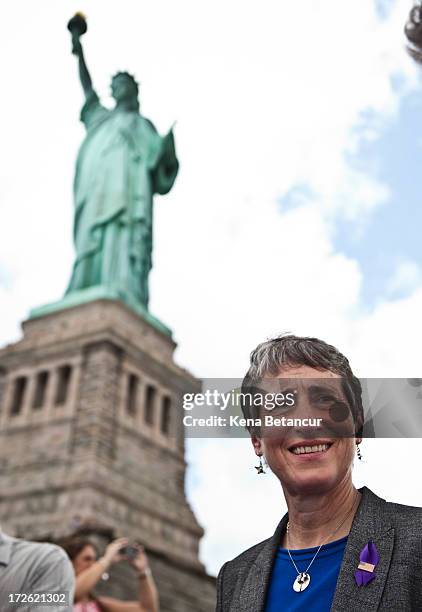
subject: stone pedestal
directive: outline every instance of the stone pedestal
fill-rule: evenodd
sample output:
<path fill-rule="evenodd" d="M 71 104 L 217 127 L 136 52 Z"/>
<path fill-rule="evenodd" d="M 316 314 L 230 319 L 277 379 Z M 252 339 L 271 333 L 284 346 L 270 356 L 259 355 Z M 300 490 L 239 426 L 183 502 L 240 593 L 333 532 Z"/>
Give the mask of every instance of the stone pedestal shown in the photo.
<path fill-rule="evenodd" d="M 181 398 L 184 392 L 198 392 L 200 382 L 175 364 L 173 357 L 175 346 L 172 338 L 118 300 L 101 299 L 34 317 L 23 323 L 23 340 L 0 350 L 0 523 L 13 530 L 14 534 L 29 539 L 56 539 L 68 535 L 80 526 L 107 527 L 117 535 L 143 542 L 151 559 L 162 602 L 161 612 L 211 612 L 214 608 L 214 580 L 207 576 L 198 558 L 198 545 L 203 532 L 187 502 L 184 489 L 185 469 Z M 100 588 L 127 599 L 131 583 L 130 572 L 121 565 L 116 578 Z"/>

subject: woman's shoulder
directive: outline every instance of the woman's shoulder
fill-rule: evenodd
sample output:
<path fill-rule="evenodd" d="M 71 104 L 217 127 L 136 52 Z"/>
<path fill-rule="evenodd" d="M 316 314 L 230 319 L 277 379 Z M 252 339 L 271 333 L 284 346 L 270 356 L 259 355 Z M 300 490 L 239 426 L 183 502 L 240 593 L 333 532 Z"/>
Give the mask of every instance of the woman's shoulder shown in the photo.
<path fill-rule="evenodd" d="M 224 578 L 225 582 L 233 580 L 238 581 L 243 573 L 248 573 L 254 563 L 258 567 L 265 567 L 274 555 L 282 533 L 287 523 L 287 513 L 281 520 L 274 534 L 270 537 L 256 544 L 245 550 L 232 559 L 226 562 L 221 568 L 218 577 L 220 581 Z"/>
<path fill-rule="evenodd" d="M 402 524 L 408 525 L 416 520 L 420 527 L 422 526 L 422 507 L 413 506 L 407 505 L 392 501 L 389 501 L 377 495 L 365 486 L 359 491 L 364 495 L 365 501 L 369 502 L 368 505 L 371 509 L 375 509 L 378 507 L 382 507 L 383 513 L 393 524 L 399 526 Z"/>
<path fill-rule="evenodd" d="M 422 508 L 393 502 L 386 501 L 386 509 L 392 526 L 393 526 L 398 537 L 419 542 L 420 547 L 422 551 Z"/>
<path fill-rule="evenodd" d="M 271 563 L 280 540 L 280 536 L 287 523 L 287 514 L 281 520 L 274 534 L 269 538 L 258 543 L 247 549 L 237 556 L 223 565 L 219 573 L 217 583 L 217 610 L 223 610 L 223 602 L 228 602 L 232 601 L 236 588 L 243 588 L 247 582 L 246 590 L 254 591 L 257 584 L 263 584 L 266 575 L 268 577 L 271 567 Z"/>
<path fill-rule="evenodd" d="M 226 562 L 223 567 L 228 566 L 235 567 L 239 570 L 243 565 L 250 568 L 250 564 L 254 562 L 259 555 L 270 545 L 272 538 L 269 538 L 256 544 L 242 552 L 232 559 Z"/>
<path fill-rule="evenodd" d="M 401 504 L 401 503 L 386 501 L 386 503 L 390 513 L 400 521 L 403 520 L 408 521 L 414 519 L 421 521 L 422 519 L 422 507 L 413 506 Z"/>
<path fill-rule="evenodd" d="M 267 548 L 271 546 L 272 537 L 249 548 L 231 560 L 224 563 L 219 572 L 217 579 L 217 610 L 222 610 L 223 602 L 227 602 L 232 600 L 236 586 L 240 582 L 243 584 L 250 569 L 256 562 L 258 558 Z"/>
<path fill-rule="evenodd" d="M 259 570 L 267 570 L 271 561 L 275 555 L 282 536 L 286 528 L 288 519 L 288 515 L 286 512 L 277 525 L 275 530 L 270 537 L 248 548 L 231 560 L 227 561 L 222 567 L 218 577 L 220 581 L 224 578 L 227 583 L 227 578 L 231 578 L 236 581 L 241 578 L 242 574 L 248 573 L 253 563 Z"/>
<path fill-rule="evenodd" d="M 377 495 L 364 486 L 361 490 L 363 497 L 361 504 L 363 509 L 351 530 L 357 534 L 370 534 L 374 539 L 383 537 L 388 534 L 394 538 L 396 553 L 406 551 L 407 558 L 411 554 L 416 555 L 415 560 L 422 564 L 422 508 L 388 501 Z"/>

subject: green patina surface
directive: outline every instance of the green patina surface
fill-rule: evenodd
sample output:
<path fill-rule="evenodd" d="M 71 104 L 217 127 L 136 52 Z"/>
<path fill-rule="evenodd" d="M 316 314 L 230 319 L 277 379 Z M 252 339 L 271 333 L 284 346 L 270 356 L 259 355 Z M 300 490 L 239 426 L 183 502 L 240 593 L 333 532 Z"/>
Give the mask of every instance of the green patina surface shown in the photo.
<path fill-rule="evenodd" d="M 179 168 L 172 129 L 165 137 L 160 136 L 152 123 L 139 113 L 138 86 L 133 77 L 125 72 L 116 74 L 112 80 L 112 94 L 116 103 L 113 109 L 104 108 L 94 88 L 85 60 L 80 38 L 86 31 L 86 23 L 81 16 L 76 16 L 68 25 L 72 34 L 73 52 L 78 58 L 79 74 L 85 97 L 85 103 L 81 112 L 81 119 L 86 129 L 86 136 L 78 153 L 74 184 L 74 240 L 76 256 L 70 281 L 63 301 L 32 310 L 32 317 L 72 304 L 82 303 L 99 295 L 121 300 L 168 333 L 168 329 L 148 314 L 149 292 L 148 278 L 152 267 L 153 217 L 153 195 L 168 193 L 174 184 Z"/>
<path fill-rule="evenodd" d="M 121 300 L 120 296 L 107 287 L 100 286 L 73 292 L 65 296 L 62 300 L 44 305 L 31 310 L 29 317 L 31 319 L 42 317 L 65 309 L 74 307 L 97 300 Z M 167 336 L 172 337 L 172 333 L 170 329 L 150 313 L 147 309 L 137 302 L 129 303 L 125 299 L 124 303 L 156 329 Z"/>
<path fill-rule="evenodd" d="M 81 117 L 87 129 L 87 134 L 79 152 L 76 168 L 74 187 L 75 208 L 74 217 L 74 238 L 76 257 L 67 293 L 98 285 L 106 286 L 118 291 L 123 299 L 135 300 L 147 308 L 149 300 L 148 276 L 152 266 L 153 193 L 168 193 L 178 172 L 172 132 L 164 138 L 160 137 L 151 123 L 136 112 L 127 110 L 119 105 L 113 110 L 104 109 L 93 91 L 82 109 Z M 126 77 L 119 77 L 123 82 Z"/>

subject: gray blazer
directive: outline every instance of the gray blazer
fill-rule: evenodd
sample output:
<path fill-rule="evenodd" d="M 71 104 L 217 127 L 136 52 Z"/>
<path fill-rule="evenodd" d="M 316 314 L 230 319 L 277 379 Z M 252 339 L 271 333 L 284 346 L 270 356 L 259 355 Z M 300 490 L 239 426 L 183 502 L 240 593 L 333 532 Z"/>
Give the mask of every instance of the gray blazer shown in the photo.
<path fill-rule="evenodd" d="M 394 612 L 422 612 L 422 509 L 388 502 L 372 493 L 366 486 L 360 489 L 362 498 L 352 524 L 343 559 L 332 605 L 331 612 L 374 612 L 378 610 Z M 282 519 L 273 536 L 249 549 L 231 561 L 224 564 L 219 573 L 217 584 L 217 612 L 264 612 L 265 600 L 275 555 L 288 520 L 287 513 Z M 354 577 L 359 561 L 360 552 L 370 539 L 374 542 L 380 555 L 380 560 L 375 570 L 376 578 L 366 586 L 357 586 Z M 280 612 L 284 607 L 280 601 Z"/>

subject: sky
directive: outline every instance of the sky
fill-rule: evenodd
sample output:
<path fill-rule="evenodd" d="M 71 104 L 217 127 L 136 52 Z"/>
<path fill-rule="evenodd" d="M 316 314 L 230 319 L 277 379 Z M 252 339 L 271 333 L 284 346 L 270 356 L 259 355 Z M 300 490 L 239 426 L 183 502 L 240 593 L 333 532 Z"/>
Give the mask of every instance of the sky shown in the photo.
<path fill-rule="evenodd" d="M 77 118 L 83 101 L 66 23 L 77 9 L 87 14 L 89 29 L 83 41 L 94 84 L 104 103 L 110 104 L 109 79 L 117 70 L 129 70 L 140 82 L 141 111 L 165 134 L 174 121 L 181 172 L 170 195 L 155 198 L 154 267 L 151 277 L 151 312 L 172 329 L 178 345 L 175 356 L 178 363 L 202 378 L 242 376 L 248 365 L 249 352 L 262 340 L 285 331 L 322 337 L 346 354 L 359 377 L 420 376 L 422 286 L 421 247 L 422 208 L 419 169 L 422 162 L 422 72 L 406 54 L 403 28 L 411 1 L 311 0 L 296 2 L 237 0 L 122 1 L 78 0 L 32 2 L 16 0 L 3 11 L 7 24 L 0 39 L 4 89 L 0 119 L 0 208 L 0 298 L 1 302 L 0 343 L 16 341 L 30 308 L 59 299 L 66 288 L 72 264 L 72 183 L 76 154 L 85 133 Z M 253 452 L 247 440 L 188 442 L 188 496 L 206 533 L 200 555 L 210 573 L 248 546 L 270 535 L 286 507 L 275 477 L 256 478 Z M 416 441 L 394 441 L 376 440 L 363 443 L 364 463 L 356 467 L 356 480 L 388 499 L 422 506 L 422 490 L 401 475 L 403 466 L 419 457 Z"/>

